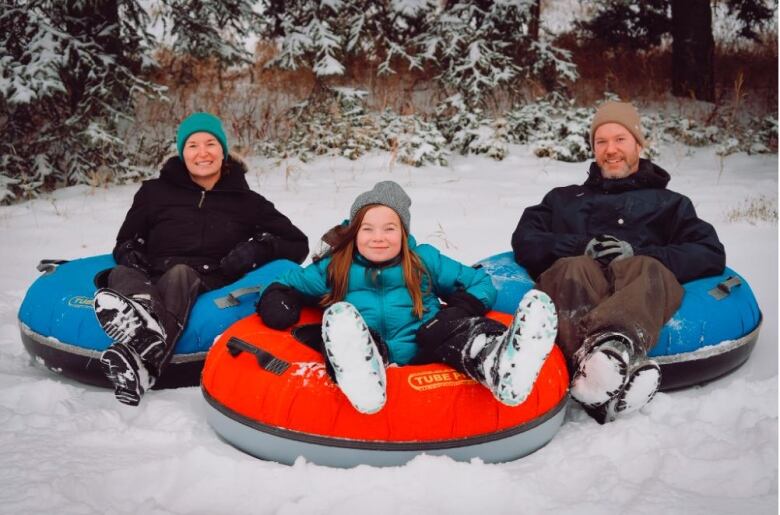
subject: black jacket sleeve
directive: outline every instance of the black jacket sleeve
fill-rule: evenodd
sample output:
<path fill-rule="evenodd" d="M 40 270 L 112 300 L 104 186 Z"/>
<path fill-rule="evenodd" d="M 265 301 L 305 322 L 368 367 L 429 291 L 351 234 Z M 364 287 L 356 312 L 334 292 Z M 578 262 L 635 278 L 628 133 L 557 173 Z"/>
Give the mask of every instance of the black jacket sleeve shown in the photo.
<path fill-rule="evenodd" d="M 725 267 L 725 250 L 712 225 L 698 218 L 692 203 L 687 197 L 681 196 L 677 206 L 669 222 L 669 243 L 664 245 L 651 245 L 635 247 L 635 254 L 653 257 L 662 262 L 676 277 L 681 284 L 702 277 L 721 274 Z"/>
<path fill-rule="evenodd" d="M 257 247 L 260 261 L 258 265 L 277 259 L 287 259 L 299 263 L 303 262 L 309 252 L 308 239 L 304 233 L 299 229 L 285 216 L 278 211 L 271 202 L 260 196 L 260 200 L 256 215 L 258 222 L 254 239 L 260 243 Z"/>
<path fill-rule="evenodd" d="M 135 244 L 143 246 L 148 238 L 149 228 L 149 198 L 146 183 L 143 183 L 135 195 L 131 206 L 124 219 L 117 236 L 113 254 L 116 260 L 123 251 L 123 244 L 129 241 L 135 242 Z"/>
<path fill-rule="evenodd" d="M 512 247 L 515 259 L 519 264 L 525 267 L 533 278 L 537 277 L 551 266 L 557 259 L 582 254 L 588 242 L 588 238 L 582 234 L 554 232 L 553 223 L 553 206 L 562 200 L 556 200 L 556 191 L 554 190 L 544 197 L 542 203 L 525 209 L 512 236 Z"/>

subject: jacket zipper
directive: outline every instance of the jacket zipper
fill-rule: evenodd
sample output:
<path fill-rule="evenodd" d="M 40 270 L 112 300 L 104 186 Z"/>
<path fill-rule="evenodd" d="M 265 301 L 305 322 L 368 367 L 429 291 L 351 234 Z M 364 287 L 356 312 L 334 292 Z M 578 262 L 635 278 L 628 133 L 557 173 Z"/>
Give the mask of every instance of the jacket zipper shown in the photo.
<path fill-rule="evenodd" d="M 198 208 L 200 209 L 202 206 L 205 199 L 205 197 L 206 191 L 204 190 L 202 191 L 201 192 L 201 197 L 198 203 Z"/>
<path fill-rule="evenodd" d="M 379 284 L 380 298 L 380 311 L 379 315 L 380 327 L 379 333 L 383 340 L 387 341 L 385 333 L 384 305 L 384 286 L 382 278 L 382 269 L 378 269 L 377 278 Z"/>

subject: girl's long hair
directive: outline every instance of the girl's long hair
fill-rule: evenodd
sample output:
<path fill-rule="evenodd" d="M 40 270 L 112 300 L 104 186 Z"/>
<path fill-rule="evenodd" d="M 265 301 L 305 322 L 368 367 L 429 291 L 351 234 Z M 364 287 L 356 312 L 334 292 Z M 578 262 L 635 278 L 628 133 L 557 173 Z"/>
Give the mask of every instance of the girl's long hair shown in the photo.
<path fill-rule="evenodd" d="M 327 268 L 327 280 L 331 291 L 321 300 L 320 305 L 324 307 L 344 299 L 348 290 L 349 282 L 349 273 L 356 247 L 356 237 L 365 215 L 368 210 L 381 204 L 370 204 L 361 208 L 356 214 L 352 222 L 346 226 L 340 226 L 329 231 L 326 236 L 331 247 L 329 254 L 333 257 Z M 406 229 L 401 223 L 402 238 L 400 260 L 405 284 L 413 302 L 413 314 L 421 319 L 424 312 L 422 285 L 424 275 L 428 273 L 419 257 L 408 247 L 408 234 Z"/>

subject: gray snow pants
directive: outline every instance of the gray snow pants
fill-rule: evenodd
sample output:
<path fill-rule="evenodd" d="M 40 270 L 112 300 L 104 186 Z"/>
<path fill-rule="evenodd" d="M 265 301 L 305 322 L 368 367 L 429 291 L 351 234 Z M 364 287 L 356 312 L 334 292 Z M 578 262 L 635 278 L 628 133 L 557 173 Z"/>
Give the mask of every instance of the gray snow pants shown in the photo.
<path fill-rule="evenodd" d="M 137 269 L 120 265 L 112 269 L 108 276 L 107 286 L 125 296 L 144 295 L 150 299 L 152 314 L 158 318 L 166 333 L 165 352 L 159 363 L 150 363 L 159 373 L 170 360 L 176 343 L 185 325 L 192 306 L 198 295 L 206 289 L 200 275 L 187 265 L 179 264 L 172 267 L 160 276 L 150 277 Z"/>

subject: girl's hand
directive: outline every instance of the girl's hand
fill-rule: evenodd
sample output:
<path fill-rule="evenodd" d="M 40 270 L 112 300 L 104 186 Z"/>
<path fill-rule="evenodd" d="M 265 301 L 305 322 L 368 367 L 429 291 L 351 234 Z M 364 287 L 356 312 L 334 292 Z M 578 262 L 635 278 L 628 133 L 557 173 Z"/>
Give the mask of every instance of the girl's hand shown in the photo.
<path fill-rule="evenodd" d="M 304 300 L 302 295 L 294 289 L 279 283 L 271 283 L 264 291 L 256 305 L 256 311 L 266 325 L 270 328 L 280 330 L 288 328 L 294 324 L 299 320 L 302 306 Z"/>

